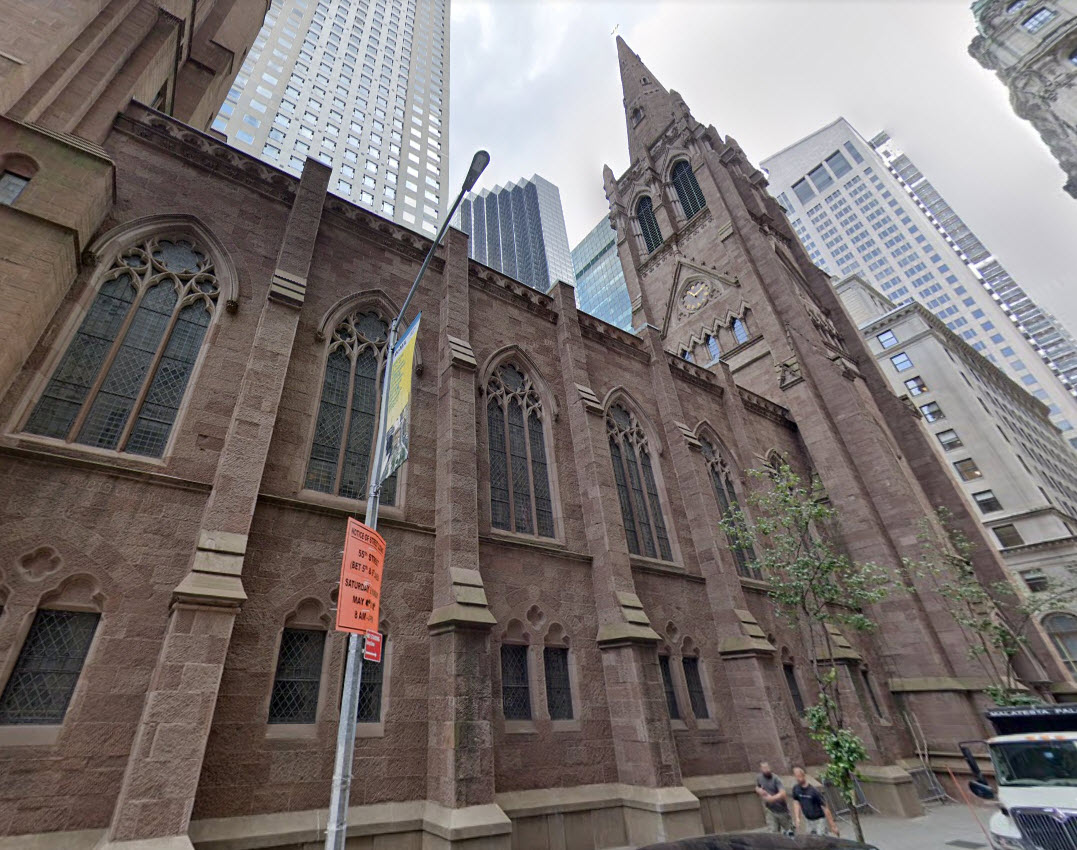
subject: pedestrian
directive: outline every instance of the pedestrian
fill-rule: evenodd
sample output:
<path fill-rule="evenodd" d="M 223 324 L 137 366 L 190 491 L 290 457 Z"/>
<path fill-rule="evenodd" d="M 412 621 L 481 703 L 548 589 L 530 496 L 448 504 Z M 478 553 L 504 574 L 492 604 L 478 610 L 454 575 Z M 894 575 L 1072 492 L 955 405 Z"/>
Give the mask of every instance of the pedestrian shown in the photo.
<path fill-rule="evenodd" d="M 755 792 L 763 800 L 766 825 L 769 832 L 783 834 L 790 832 L 794 828 L 788 805 L 786 792 L 781 781 L 777 775 L 773 773 L 768 762 L 760 762 L 760 773 L 757 778 Z"/>
<path fill-rule="evenodd" d="M 809 784 L 805 770 L 798 766 L 793 768 L 794 782 L 790 794 L 794 802 L 795 829 L 799 831 L 802 814 L 806 824 L 807 834 L 840 836 L 834 817 L 822 794 L 819 789 Z"/>

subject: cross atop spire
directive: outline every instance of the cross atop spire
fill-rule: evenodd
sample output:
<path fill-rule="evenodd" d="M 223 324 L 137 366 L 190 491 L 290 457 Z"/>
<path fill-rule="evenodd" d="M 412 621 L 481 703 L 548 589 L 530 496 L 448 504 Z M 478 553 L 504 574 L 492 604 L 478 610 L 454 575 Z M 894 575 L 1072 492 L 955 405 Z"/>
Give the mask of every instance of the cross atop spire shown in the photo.
<path fill-rule="evenodd" d="M 643 156 L 648 148 L 666 128 L 674 116 L 674 98 L 658 81 L 636 53 L 631 50 L 619 34 L 616 39 L 627 124 L 630 162 L 634 162 Z"/>

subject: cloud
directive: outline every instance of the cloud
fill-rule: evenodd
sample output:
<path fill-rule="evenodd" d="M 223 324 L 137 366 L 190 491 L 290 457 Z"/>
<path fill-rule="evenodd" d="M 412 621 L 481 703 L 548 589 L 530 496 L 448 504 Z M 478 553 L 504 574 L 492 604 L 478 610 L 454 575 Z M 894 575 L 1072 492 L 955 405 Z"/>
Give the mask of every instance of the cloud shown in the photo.
<path fill-rule="evenodd" d="M 453 184 L 458 184 L 474 150 L 486 146 L 493 158 L 482 184 L 490 186 L 539 173 L 560 187 L 571 244 L 576 244 L 608 211 L 600 177 L 604 162 L 620 174 L 627 166 L 627 142 L 613 31 L 615 26 L 663 84 L 680 92 L 698 119 L 736 137 L 756 163 L 843 114 L 867 138 L 886 128 L 1026 290 L 1077 332 L 1077 300 L 1070 295 L 1077 263 L 1077 202 L 1062 193 L 1063 174 L 1032 129 L 1012 113 L 1004 86 L 966 54 L 975 27 L 967 2 L 917 2 L 913 0 L 711 0 L 707 2 L 548 2 L 452 0 L 450 152 Z"/>

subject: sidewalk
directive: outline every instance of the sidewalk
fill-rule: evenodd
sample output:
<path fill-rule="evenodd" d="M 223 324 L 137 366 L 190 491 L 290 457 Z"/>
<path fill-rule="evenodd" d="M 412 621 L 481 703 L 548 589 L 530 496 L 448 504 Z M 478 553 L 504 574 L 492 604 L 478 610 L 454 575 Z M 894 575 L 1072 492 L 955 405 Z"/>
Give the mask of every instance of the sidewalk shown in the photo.
<path fill-rule="evenodd" d="M 866 842 L 884 850 L 984 850 L 989 847 L 988 839 L 976 822 L 977 817 L 985 828 L 993 809 L 988 807 L 978 808 L 974 815 L 964 803 L 948 803 L 944 805 L 932 805 L 925 816 L 912 819 L 867 815 L 861 818 Z M 853 838 L 852 825 L 848 822 L 840 822 L 842 838 Z"/>

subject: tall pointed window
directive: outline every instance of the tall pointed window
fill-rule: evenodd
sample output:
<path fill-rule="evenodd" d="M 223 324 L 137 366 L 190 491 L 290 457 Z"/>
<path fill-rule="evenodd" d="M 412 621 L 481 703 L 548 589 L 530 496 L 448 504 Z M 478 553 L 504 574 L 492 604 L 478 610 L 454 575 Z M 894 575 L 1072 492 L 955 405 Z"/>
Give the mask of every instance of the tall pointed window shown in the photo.
<path fill-rule="evenodd" d="M 703 194 L 690 164 L 687 160 L 681 160 L 674 165 L 671 174 L 672 180 L 686 218 L 690 219 L 707 206 Z"/>
<path fill-rule="evenodd" d="M 716 496 L 723 518 L 728 517 L 732 508 L 739 506 L 733 482 L 731 469 L 723 456 L 706 437 L 700 439 L 702 452 L 706 461 Z M 727 535 L 728 544 L 736 565 L 737 572 L 742 576 L 757 579 L 761 578 L 760 570 L 754 565 L 755 554 L 750 545 L 742 546 Z"/>
<path fill-rule="evenodd" d="M 386 351 L 388 325 L 375 312 L 350 314 L 337 325 L 331 341 L 305 486 L 310 489 L 354 499 L 365 499 L 369 489 L 370 462 L 380 400 L 380 386 Z M 380 501 L 388 506 L 395 503 L 396 475 L 385 480 Z"/>
<path fill-rule="evenodd" d="M 673 681 L 669 655 L 659 653 L 658 657 L 660 672 L 669 715 L 671 719 L 676 720 L 680 719 L 680 712 Z"/>
<path fill-rule="evenodd" d="M 717 337 L 708 334 L 706 337 L 706 343 L 708 352 L 712 362 L 720 360 L 720 345 Z"/>
<path fill-rule="evenodd" d="M 95 299 L 25 425 L 25 431 L 90 446 L 154 457 L 162 456 L 208 328 L 220 292 L 210 256 L 190 241 L 149 237 L 122 251 L 104 277 Z"/>
<path fill-rule="evenodd" d="M 733 320 L 732 327 L 732 331 L 735 339 L 738 344 L 746 343 L 749 339 L 749 333 L 746 324 L 743 319 L 737 318 Z"/>
<path fill-rule="evenodd" d="M 661 246 L 663 241 L 653 209 L 651 198 L 645 196 L 639 200 L 636 210 L 636 214 L 647 252 L 652 252 Z"/>
<path fill-rule="evenodd" d="M 491 522 L 494 528 L 547 537 L 554 537 L 554 522 L 546 456 L 542 406 L 537 392 L 529 377 L 515 365 L 508 363 L 497 368 L 487 384 L 487 417 L 490 466 Z"/>
<path fill-rule="evenodd" d="M 634 417 L 622 405 L 613 405 L 607 413 L 606 421 L 615 477 L 628 547 L 631 553 L 668 561 L 672 560 L 671 549 L 646 438 L 642 429 Z"/>

